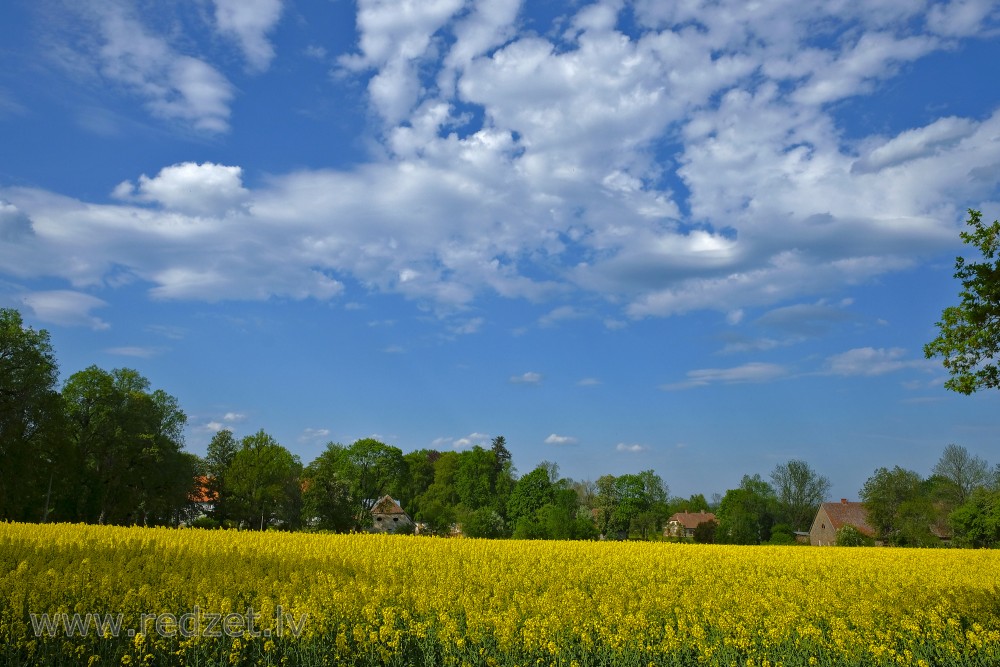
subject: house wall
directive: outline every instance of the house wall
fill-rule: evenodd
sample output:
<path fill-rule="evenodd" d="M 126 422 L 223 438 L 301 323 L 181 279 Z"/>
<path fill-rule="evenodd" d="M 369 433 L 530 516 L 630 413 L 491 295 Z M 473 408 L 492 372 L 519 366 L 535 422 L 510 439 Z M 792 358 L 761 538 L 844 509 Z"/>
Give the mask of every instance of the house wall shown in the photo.
<path fill-rule="evenodd" d="M 372 529 L 377 532 L 391 532 L 402 527 L 413 525 L 408 515 L 390 514 L 373 514 L 373 524 Z"/>
<path fill-rule="evenodd" d="M 821 507 L 811 527 L 809 540 L 811 545 L 818 546 L 833 546 L 836 542 L 836 531 L 830 518 L 825 509 Z"/>

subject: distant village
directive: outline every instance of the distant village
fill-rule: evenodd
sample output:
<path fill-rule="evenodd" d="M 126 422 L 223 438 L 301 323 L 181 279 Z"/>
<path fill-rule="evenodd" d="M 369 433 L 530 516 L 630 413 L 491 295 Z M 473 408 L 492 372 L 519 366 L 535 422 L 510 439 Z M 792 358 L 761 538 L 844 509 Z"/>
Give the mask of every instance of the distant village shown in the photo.
<path fill-rule="evenodd" d="M 175 397 L 157 388 L 134 369 L 87 367 L 57 386 L 58 370 L 46 330 L 26 328 L 17 309 L 0 309 L 0 431 L 3 459 L 0 468 L 0 521 L 65 522 L 216 529 L 399 533 L 478 538 L 584 540 L 664 540 L 728 544 L 772 544 L 989 547 L 1000 545 L 1000 470 L 959 445 L 948 444 L 928 477 L 899 466 L 874 470 L 855 500 L 829 501 L 830 481 L 801 459 L 778 464 L 765 479 L 760 474 L 744 475 L 739 486 L 709 500 L 699 493 L 686 498 L 670 496 L 668 486 L 654 470 L 578 481 L 560 476 L 557 464 L 545 462 L 522 474 L 516 469 L 504 435 L 495 436 L 489 446 L 449 452 L 426 449 L 407 452 L 368 437 L 347 445 L 331 442 L 313 461 L 305 463 L 264 430 L 238 438 L 228 429 L 215 433 L 203 458 L 184 450 L 183 433 L 187 418 Z"/>

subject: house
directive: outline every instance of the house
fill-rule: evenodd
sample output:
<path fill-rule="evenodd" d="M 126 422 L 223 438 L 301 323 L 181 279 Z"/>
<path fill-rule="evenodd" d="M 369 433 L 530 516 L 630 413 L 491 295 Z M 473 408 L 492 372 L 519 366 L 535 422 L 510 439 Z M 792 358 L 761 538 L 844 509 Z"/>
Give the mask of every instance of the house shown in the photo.
<path fill-rule="evenodd" d="M 675 513 L 669 520 L 664 529 L 664 537 L 679 537 L 692 538 L 698 525 L 711 521 L 716 521 L 716 517 L 713 513 L 707 512 L 698 512 L 692 513 L 686 511 Z"/>
<path fill-rule="evenodd" d="M 210 516 L 214 509 L 217 498 L 216 494 L 210 487 L 210 479 L 206 476 L 197 476 L 194 480 L 192 491 L 188 495 L 188 499 L 190 506 L 183 523 L 188 525 L 194 521 L 202 517 Z"/>
<path fill-rule="evenodd" d="M 401 507 L 398 501 L 386 494 L 374 503 L 371 510 L 373 521 L 372 532 L 389 533 L 404 529 L 411 529 L 414 524 L 412 520 Z"/>
<path fill-rule="evenodd" d="M 867 511 L 862 502 L 849 502 L 844 498 L 838 503 L 823 503 L 820 507 L 814 520 L 809 533 L 810 544 L 817 546 L 830 546 L 836 544 L 837 531 L 843 527 L 849 525 L 854 527 L 863 534 L 874 539 L 875 531 L 868 522 Z"/>

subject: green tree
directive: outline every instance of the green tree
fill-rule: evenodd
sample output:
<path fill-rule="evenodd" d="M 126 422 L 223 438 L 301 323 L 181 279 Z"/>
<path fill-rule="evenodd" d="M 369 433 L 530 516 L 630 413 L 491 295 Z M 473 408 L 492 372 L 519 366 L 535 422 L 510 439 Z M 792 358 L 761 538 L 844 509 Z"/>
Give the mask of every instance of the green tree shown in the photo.
<path fill-rule="evenodd" d="M 777 465 L 770 475 L 772 484 L 777 496 L 778 508 L 778 520 L 788 524 L 793 531 L 804 531 L 808 530 L 820 506 L 829 494 L 831 484 L 828 479 L 815 472 L 805 461 L 791 460 L 786 463 Z"/>
<path fill-rule="evenodd" d="M 865 483 L 860 495 L 867 512 L 869 524 L 875 529 L 877 537 L 885 543 L 894 546 L 931 546 L 937 541 L 929 529 L 934 520 L 934 510 L 922 479 L 918 473 L 895 466 L 891 471 L 883 467 L 878 469 Z"/>
<path fill-rule="evenodd" d="M 699 523 L 694 530 L 693 537 L 694 543 L 705 544 L 710 544 L 714 543 L 718 524 L 715 520 L 710 520 Z"/>
<path fill-rule="evenodd" d="M 401 450 L 370 438 L 358 440 L 347 448 L 347 461 L 350 467 L 350 474 L 356 497 L 360 498 L 364 509 L 370 511 L 374 504 L 392 489 L 398 486 L 400 478 L 405 469 Z"/>
<path fill-rule="evenodd" d="M 835 545 L 838 546 L 855 547 L 862 546 L 875 546 L 875 540 L 864 534 L 856 527 L 852 525 L 845 525 L 837 531 Z"/>
<path fill-rule="evenodd" d="M 422 449 L 403 454 L 403 467 L 405 472 L 401 476 L 396 488 L 393 493 L 400 502 L 402 508 L 415 518 L 421 508 L 417 500 L 433 484 L 435 475 L 435 462 L 442 454 L 434 449 Z"/>
<path fill-rule="evenodd" d="M 450 533 L 452 525 L 458 521 L 457 506 L 459 502 L 455 481 L 459 465 L 459 457 L 457 451 L 442 452 L 434 461 L 434 480 L 421 495 L 417 496 L 413 504 L 419 508 L 414 515 L 415 520 L 426 524 L 432 533 L 445 535 Z"/>
<path fill-rule="evenodd" d="M 455 487 L 461 504 L 468 510 L 475 510 L 492 505 L 494 497 L 494 487 L 497 468 L 496 456 L 493 451 L 486 450 L 477 445 L 471 449 L 460 453 L 458 469 L 455 476 Z"/>
<path fill-rule="evenodd" d="M 952 488 L 952 502 L 955 506 L 963 504 L 971 495 L 975 489 L 987 486 L 990 481 L 990 472 L 988 464 L 984 459 L 970 454 L 966 448 L 955 444 L 949 444 L 944 450 L 941 457 L 933 469 L 933 474 L 948 481 Z"/>
<path fill-rule="evenodd" d="M 63 437 L 62 408 L 57 387 L 58 371 L 48 332 L 25 327 L 18 311 L 13 309 L 0 309 L 0 520 L 43 521 L 47 519 L 53 486 L 60 488 L 68 461 Z"/>
<path fill-rule="evenodd" d="M 529 529 L 525 526 L 532 525 L 536 522 L 536 514 L 540 509 L 554 500 L 555 494 L 555 486 L 551 478 L 551 469 L 547 462 L 543 462 L 530 472 L 518 479 L 509 498 L 507 511 L 508 519 L 514 527 L 515 537 L 537 537 L 538 530 L 533 527 Z"/>
<path fill-rule="evenodd" d="M 967 224 L 972 230 L 961 232 L 962 242 L 976 246 L 984 261 L 968 262 L 960 255 L 956 260 L 954 277 L 961 280 L 960 305 L 945 308 L 938 323 L 939 335 L 924 346 L 925 357 L 930 358 L 940 356 L 951 377 L 945 383 L 946 388 L 968 395 L 982 388 L 997 388 L 1000 384 L 1000 371 L 996 362 L 1000 356 L 1000 259 L 997 255 L 1000 244 L 1000 220 L 987 225 L 982 222 L 981 212 L 969 208 Z"/>
<path fill-rule="evenodd" d="M 744 475 L 739 488 L 727 491 L 720 504 L 718 512 L 718 527 L 716 531 L 716 542 L 732 544 L 759 544 L 770 539 L 777 511 L 777 498 L 772 487 L 758 475 L 750 476 Z"/>
<path fill-rule="evenodd" d="M 208 491 L 215 499 L 213 505 L 212 516 L 221 526 L 233 519 L 226 487 L 226 482 L 230 465 L 241 447 L 230 429 L 222 429 L 214 434 L 207 447 L 205 462 L 207 481 L 206 487 Z"/>
<path fill-rule="evenodd" d="M 309 526 L 317 529 L 346 532 L 357 527 L 356 522 L 360 507 L 360 501 L 352 496 L 348 472 L 346 448 L 341 445 L 330 442 L 319 456 L 307 466 L 303 473 L 303 520 Z"/>
<path fill-rule="evenodd" d="M 194 485 L 194 466 L 183 452 L 183 433 L 186 417 L 174 397 L 161 390 L 150 392 L 150 382 L 133 369 L 116 369 L 110 372 L 92 366 L 71 376 L 64 387 L 62 394 L 68 422 L 68 431 L 74 471 L 70 478 L 71 491 L 65 501 L 64 517 L 91 522 L 119 524 L 169 523 L 187 502 Z"/>
<path fill-rule="evenodd" d="M 275 521 L 288 524 L 300 514 L 295 512 L 301 467 L 296 457 L 265 431 L 261 430 L 240 440 L 240 449 L 235 455 L 229 467 L 226 487 L 234 514 L 247 523 L 249 527 L 263 530 Z"/>
<path fill-rule="evenodd" d="M 966 502 L 954 510 L 949 517 L 956 545 L 978 548 L 993 548 L 1000 547 L 1000 490 L 978 488 L 972 492 Z"/>

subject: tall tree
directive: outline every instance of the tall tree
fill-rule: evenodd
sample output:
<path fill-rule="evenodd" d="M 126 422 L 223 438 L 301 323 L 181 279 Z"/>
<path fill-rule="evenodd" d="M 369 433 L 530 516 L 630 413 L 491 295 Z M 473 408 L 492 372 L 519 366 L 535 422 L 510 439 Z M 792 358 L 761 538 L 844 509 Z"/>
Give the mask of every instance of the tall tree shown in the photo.
<path fill-rule="evenodd" d="M 987 486 L 990 481 L 990 472 L 988 464 L 984 459 L 971 455 L 965 447 L 954 444 L 949 444 L 945 448 L 940 459 L 933 468 L 933 474 L 949 481 L 953 488 L 953 505 L 960 505 L 968 499 L 976 488 Z"/>
<path fill-rule="evenodd" d="M 249 527 L 263 530 L 276 520 L 286 524 L 297 521 L 299 514 L 296 510 L 301 466 L 296 457 L 265 431 L 261 430 L 240 440 L 240 449 L 234 456 L 228 469 L 226 490 L 231 500 L 233 513 L 246 522 Z"/>
<path fill-rule="evenodd" d="M 53 484 L 59 485 L 63 477 L 57 471 L 68 463 L 64 448 L 61 401 L 57 390 L 58 371 L 48 332 L 24 326 L 20 313 L 13 309 L 0 309 L 0 520 L 39 521 L 47 518 Z"/>
<path fill-rule="evenodd" d="M 716 542 L 734 544 L 758 544 L 768 541 L 771 537 L 771 529 L 775 522 L 777 507 L 777 498 L 772 487 L 758 475 L 744 475 L 739 488 L 727 491 L 720 504 L 718 511 L 718 525 L 715 535 Z"/>
<path fill-rule="evenodd" d="M 455 485 L 461 504 L 468 510 L 475 510 L 492 505 L 496 467 L 496 458 L 494 452 L 484 449 L 477 445 L 471 449 L 459 453 L 459 465 L 455 478 Z"/>
<path fill-rule="evenodd" d="M 355 485 L 356 495 L 361 501 L 365 510 L 370 510 L 376 501 L 397 485 L 404 468 L 402 451 L 371 438 L 359 439 L 347 448 L 347 459 L 351 467 L 352 480 Z"/>
<path fill-rule="evenodd" d="M 926 493 L 924 481 L 918 473 L 896 466 L 891 470 L 881 467 L 865 482 L 860 495 L 866 509 L 869 523 L 875 530 L 879 539 L 892 546 L 930 546 L 936 542 L 929 528 L 934 520 L 932 504 Z"/>
<path fill-rule="evenodd" d="M 945 309 L 938 324 L 940 334 L 923 348 L 926 358 L 940 356 L 951 377 L 945 383 L 946 388 L 968 395 L 982 388 L 1000 388 L 1000 370 L 997 365 L 1000 358 L 1000 259 L 997 254 L 1000 247 L 1000 221 L 995 220 L 991 225 L 983 224 L 980 211 L 969 209 L 967 223 L 971 230 L 961 232 L 962 242 L 976 246 L 984 261 L 968 262 L 960 255 L 956 260 L 954 277 L 961 281 L 960 304 Z"/>
<path fill-rule="evenodd" d="M 303 474 L 303 519 L 306 525 L 316 529 L 344 532 L 362 527 L 359 521 L 364 512 L 351 479 L 351 468 L 346 447 L 338 443 L 329 442 L 323 452 L 306 467 Z"/>
<path fill-rule="evenodd" d="M 418 499 L 434 483 L 435 469 L 435 461 L 442 455 L 438 451 L 431 449 L 420 449 L 403 455 L 403 462 L 404 472 L 393 492 L 395 497 L 399 500 L 402 507 L 411 516 L 415 517 L 420 509 Z"/>
<path fill-rule="evenodd" d="M 233 519 L 226 484 L 229 469 L 240 448 L 240 444 L 229 429 L 222 429 L 214 434 L 208 445 L 205 458 L 207 481 L 206 488 L 214 498 L 212 514 L 215 520 L 222 524 Z"/>
<path fill-rule="evenodd" d="M 950 514 L 950 523 L 954 533 L 954 540 L 957 545 L 979 548 L 994 548 L 1000 546 L 1000 489 L 976 488 L 963 504 Z"/>
<path fill-rule="evenodd" d="M 68 500 L 70 507 L 67 514 L 75 520 L 120 524 L 163 522 L 169 520 L 152 507 L 163 507 L 162 489 L 175 490 L 181 486 L 165 483 L 164 476 L 184 474 L 187 487 L 183 503 L 194 486 L 193 469 L 178 462 L 177 457 L 183 458 L 183 429 L 187 419 L 174 397 L 161 390 L 150 392 L 150 382 L 133 369 L 115 369 L 110 372 L 92 366 L 71 376 L 62 391 L 69 426 L 68 431 L 74 466 L 73 489 Z M 171 504 L 182 502 L 178 493 Z"/>
<path fill-rule="evenodd" d="M 509 520 L 516 530 L 519 522 L 534 522 L 537 511 L 554 500 L 555 490 L 552 480 L 550 464 L 543 462 L 530 472 L 519 479 L 516 483 L 509 499 L 507 512 Z"/>
<path fill-rule="evenodd" d="M 496 471 L 499 473 L 505 466 L 511 462 L 512 458 L 510 451 L 506 448 L 506 438 L 502 435 L 498 435 L 492 439 L 492 446 L 491 450 L 495 457 Z"/>
<path fill-rule="evenodd" d="M 777 496 L 778 506 L 778 521 L 786 523 L 794 530 L 803 531 L 808 530 L 820 506 L 829 494 L 831 486 L 830 481 L 813 470 L 805 461 L 793 459 L 783 464 L 778 464 L 769 476 Z"/>

